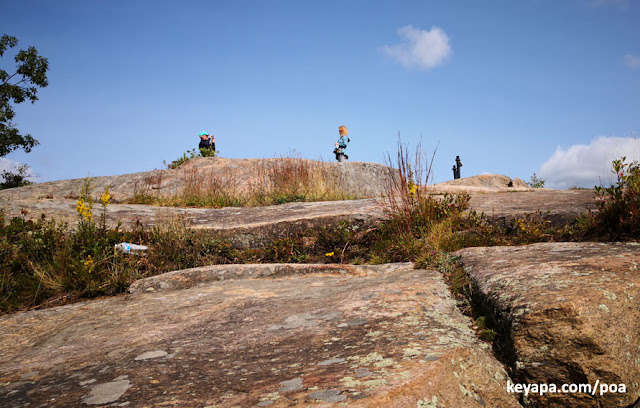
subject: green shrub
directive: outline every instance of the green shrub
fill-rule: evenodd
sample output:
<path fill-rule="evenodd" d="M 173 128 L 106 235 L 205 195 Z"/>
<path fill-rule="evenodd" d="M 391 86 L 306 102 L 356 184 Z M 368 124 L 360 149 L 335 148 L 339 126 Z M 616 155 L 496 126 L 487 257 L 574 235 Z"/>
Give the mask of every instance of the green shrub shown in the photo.
<path fill-rule="evenodd" d="M 170 169 L 176 169 L 186 162 L 192 159 L 200 157 L 214 157 L 218 155 L 219 151 L 207 148 L 195 148 L 186 152 L 180 157 L 166 166 Z"/>
<path fill-rule="evenodd" d="M 219 152 L 210 148 L 199 148 L 200 153 L 200 157 L 215 157 Z"/>
<path fill-rule="evenodd" d="M 529 182 L 526 182 L 527 185 L 533 188 L 544 188 L 545 182 L 546 181 L 538 177 L 535 172 L 531 177 Z"/>
<path fill-rule="evenodd" d="M 176 169 L 189 160 L 197 157 L 201 157 L 201 153 L 199 149 L 193 149 L 186 152 L 180 157 L 174 161 L 171 162 L 168 166 L 169 169 Z"/>
<path fill-rule="evenodd" d="M 626 156 L 612 162 L 612 169 L 618 179 L 615 184 L 607 188 L 599 186 L 594 187 L 598 212 L 593 217 L 593 228 L 597 231 L 612 235 L 614 237 L 640 237 L 640 166 L 638 162 L 626 163 Z"/>

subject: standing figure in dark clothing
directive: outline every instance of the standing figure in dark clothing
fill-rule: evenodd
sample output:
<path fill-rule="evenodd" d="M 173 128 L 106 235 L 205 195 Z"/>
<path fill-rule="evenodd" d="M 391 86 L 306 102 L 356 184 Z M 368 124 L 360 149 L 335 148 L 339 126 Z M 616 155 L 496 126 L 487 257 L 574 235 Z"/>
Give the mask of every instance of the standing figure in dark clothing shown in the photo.
<path fill-rule="evenodd" d="M 459 156 L 456 156 L 456 161 L 455 159 L 456 164 L 452 168 L 454 176 L 454 179 L 459 179 L 461 176 L 460 167 L 462 167 L 462 164 Z"/>

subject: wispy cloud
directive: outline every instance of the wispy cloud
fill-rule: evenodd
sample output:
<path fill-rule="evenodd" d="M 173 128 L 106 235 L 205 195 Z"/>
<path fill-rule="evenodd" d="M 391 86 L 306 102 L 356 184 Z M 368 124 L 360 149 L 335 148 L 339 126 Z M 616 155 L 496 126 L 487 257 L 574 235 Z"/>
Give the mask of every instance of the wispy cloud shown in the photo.
<path fill-rule="evenodd" d="M 0 174 L 4 171 L 14 171 L 16 170 L 19 163 L 16 162 L 5 158 L 0 158 Z"/>
<path fill-rule="evenodd" d="M 626 64 L 626 65 L 634 69 L 640 69 L 640 58 L 639 56 L 635 56 L 631 54 L 627 54 L 624 56 L 624 60 Z"/>
<path fill-rule="evenodd" d="M 415 68 L 423 70 L 428 70 L 442 64 L 448 60 L 452 52 L 452 49 L 446 32 L 437 26 L 433 26 L 430 30 L 417 29 L 410 25 L 398 28 L 398 34 L 404 43 L 383 46 L 380 50 L 382 53 L 391 58 L 397 63 L 407 68 Z"/>
<path fill-rule="evenodd" d="M 5 171 L 11 172 L 13 173 L 17 172 L 18 168 L 21 164 L 21 163 L 8 159 L 0 157 L 0 181 L 4 181 L 1 175 Z M 34 174 L 30 168 L 27 174 L 28 175 L 27 179 L 30 181 L 37 182 L 39 178 Z"/>
<path fill-rule="evenodd" d="M 611 164 L 613 160 L 626 156 L 628 162 L 636 160 L 640 161 L 640 139 L 633 137 L 600 137 L 595 139 L 588 145 L 574 145 L 565 150 L 559 146 L 551 157 L 541 166 L 538 175 L 546 182 L 545 186 L 551 188 L 592 187 L 596 185 L 610 185 L 616 180 L 611 170 Z"/>

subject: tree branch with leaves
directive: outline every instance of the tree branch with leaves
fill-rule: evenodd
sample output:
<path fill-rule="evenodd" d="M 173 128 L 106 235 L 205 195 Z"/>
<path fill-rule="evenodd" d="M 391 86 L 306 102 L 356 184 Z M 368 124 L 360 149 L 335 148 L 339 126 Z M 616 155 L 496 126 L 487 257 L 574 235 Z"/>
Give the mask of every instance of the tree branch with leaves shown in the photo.
<path fill-rule="evenodd" d="M 13 122 L 15 113 L 13 105 L 22 103 L 28 100 L 33 103 L 38 100 L 37 93 L 39 88 L 48 87 L 48 80 L 46 74 L 48 70 L 48 59 L 38 55 L 37 49 L 31 46 L 24 50 L 18 51 L 14 58 L 16 66 L 14 72 L 10 72 L 0 69 L 0 157 L 3 157 L 15 150 L 22 149 L 28 153 L 35 146 L 40 143 L 29 134 L 22 135 Z M 0 58 L 4 56 L 6 51 L 17 46 L 18 42 L 17 38 L 9 35 L 3 35 L 0 39 Z M 25 174 L 24 168 L 20 174 Z"/>
<path fill-rule="evenodd" d="M 27 50 L 20 50 L 14 58 L 16 65 L 15 72 L 9 73 L 0 69 L 0 158 L 13 151 L 20 148 L 28 152 L 39 143 L 30 134 L 22 135 L 11 121 L 16 117 L 12 104 L 20 104 L 27 100 L 33 103 L 38 100 L 37 93 L 39 88 L 49 86 L 46 74 L 48 69 L 48 59 L 38 55 L 37 49 L 29 46 Z M 15 37 L 4 35 L 0 39 L 0 57 L 4 57 L 6 51 L 17 46 L 18 41 Z"/>

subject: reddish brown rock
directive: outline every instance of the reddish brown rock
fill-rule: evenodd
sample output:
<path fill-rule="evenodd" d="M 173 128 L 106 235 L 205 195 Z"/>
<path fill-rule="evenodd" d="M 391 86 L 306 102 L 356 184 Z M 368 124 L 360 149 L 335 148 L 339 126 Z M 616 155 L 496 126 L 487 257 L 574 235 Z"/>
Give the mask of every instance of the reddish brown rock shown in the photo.
<path fill-rule="evenodd" d="M 507 374 L 485 345 L 477 340 L 468 319 L 460 314 L 438 272 L 411 269 L 411 265 L 391 265 L 378 267 L 334 266 L 303 274 L 285 273 L 269 278 L 215 281 L 193 271 L 176 278 L 187 289 L 147 292 L 147 288 L 160 288 L 154 279 L 141 293 L 0 317 L 0 406 L 86 406 L 273 407 L 330 406 L 353 407 L 518 407 L 515 397 L 505 392 Z"/>
<path fill-rule="evenodd" d="M 529 394 L 525 401 L 539 407 L 631 407 L 640 400 L 640 247 L 637 243 L 620 244 L 585 243 L 546 243 L 517 247 L 469 248 L 456 252 L 461 256 L 466 270 L 477 285 L 481 300 L 492 311 L 506 335 L 506 349 L 500 350 L 511 368 L 514 383 L 533 384 L 555 384 L 559 389 L 564 384 L 606 384 L 625 385 L 625 393 L 602 392 L 600 387 L 591 395 L 583 393 L 548 393 L 542 396 Z"/>

